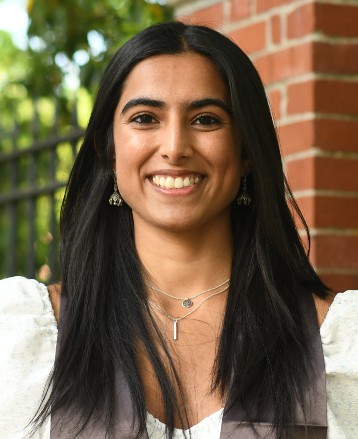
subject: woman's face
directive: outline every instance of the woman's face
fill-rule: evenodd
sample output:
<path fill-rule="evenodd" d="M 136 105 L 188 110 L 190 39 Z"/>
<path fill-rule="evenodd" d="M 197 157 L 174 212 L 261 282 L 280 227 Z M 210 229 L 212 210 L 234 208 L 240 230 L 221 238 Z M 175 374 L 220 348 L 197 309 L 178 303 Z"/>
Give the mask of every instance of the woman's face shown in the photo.
<path fill-rule="evenodd" d="M 176 231 L 192 230 L 210 224 L 230 223 L 230 205 L 238 193 L 240 179 L 246 165 L 241 163 L 240 143 L 232 121 L 229 94 L 224 81 L 209 59 L 193 52 L 177 55 L 159 55 L 144 60 L 135 66 L 125 81 L 114 119 L 115 165 L 119 190 L 124 200 L 132 209 L 135 228 L 144 224 Z"/>

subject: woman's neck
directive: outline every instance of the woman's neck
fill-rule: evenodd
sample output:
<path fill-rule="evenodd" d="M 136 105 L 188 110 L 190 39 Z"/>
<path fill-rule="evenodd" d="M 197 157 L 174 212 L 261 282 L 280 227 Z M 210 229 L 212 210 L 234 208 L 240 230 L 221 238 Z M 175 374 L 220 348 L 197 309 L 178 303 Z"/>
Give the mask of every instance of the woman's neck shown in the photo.
<path fill-rule="evenodd" d="M 230 227 L 226 227 L 223 234 L 223 228 L 217 227 L 213 228 L 207 227 L 198 231 L 174 232 L 148 227 L 138 227 L 135 231 L 135 241 L 138 254 L 143 266 L 144 275 L 150 283 L 161 289 L 168 291 L 172 294 L 184 297 L 212 287 L 226 280 L 230 276 L 232 257 L 232 236 Z"/>

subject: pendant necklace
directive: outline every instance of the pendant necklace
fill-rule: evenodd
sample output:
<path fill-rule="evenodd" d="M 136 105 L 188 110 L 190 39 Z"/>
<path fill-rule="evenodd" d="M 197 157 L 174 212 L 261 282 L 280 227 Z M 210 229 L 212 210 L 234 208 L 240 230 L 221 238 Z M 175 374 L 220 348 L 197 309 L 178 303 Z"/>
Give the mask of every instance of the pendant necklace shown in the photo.
<path fill-rule="evenodd" d="M 194 305 L 193 304 L 193 299 L 194 299 L 204 294 L 215 290 L 223 286 L 229 282 L 231 278 L 229 278 L 217 286 L 216 286 L 209 289 L 203 291 L 191 297 L 187 297 L 185 298 L 172 295 L 171 294 L 152 285 L 146 283 L 144 284 L 152 290 L 159 293 L 176 300 L 180 300 L 182 302 L 181 305 L 185 308 L 189 308 Z"/>
<path fill-rule="evenodd" d="M 172 321 L 174 326 L 173 327 L 173 333 L 174 331 L 173 338 L 175 340 L 177 340 L 178 336 L 178 323 L 181 319 L 182 320 L 192 314 L 197 310 L 208 300 L 213 297 L 223 293 L 224 292 L 229 288 L 229 285 L 226 286 L 221 290 L 217 292 L 212 294 L 204 299 L 198 306 L 183 316 L 181 317 L 174 317 L 165 312 L 163 309 L 154 302 L 152 300 L 148 299 L 148 303 L 152 306 L 163 315 Z M 209 289 L 205 292 L 210 291 Z M 221 284 L 224 285 L 225 283 Z"/>

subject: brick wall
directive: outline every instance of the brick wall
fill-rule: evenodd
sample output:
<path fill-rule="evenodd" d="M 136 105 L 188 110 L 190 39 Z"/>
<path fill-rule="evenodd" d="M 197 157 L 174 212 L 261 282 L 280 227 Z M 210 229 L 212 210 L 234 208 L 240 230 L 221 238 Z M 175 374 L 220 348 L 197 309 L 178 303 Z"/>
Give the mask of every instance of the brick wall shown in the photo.
<path fill-rule="evenodd" d="M 324 280 L 336 290 L 358 288 L 358 0 L 328 0 L 324 1 L 288 0 L 173 0 L 168 2 L 175 5 L 177 18 L 187 22 L 205 24 L 220 30 L 229 35 L 248 53 L 258 69 L 266 86 L 276 123 L 288 179 L 311 230 L 312 238 L 311 261 Z"/>

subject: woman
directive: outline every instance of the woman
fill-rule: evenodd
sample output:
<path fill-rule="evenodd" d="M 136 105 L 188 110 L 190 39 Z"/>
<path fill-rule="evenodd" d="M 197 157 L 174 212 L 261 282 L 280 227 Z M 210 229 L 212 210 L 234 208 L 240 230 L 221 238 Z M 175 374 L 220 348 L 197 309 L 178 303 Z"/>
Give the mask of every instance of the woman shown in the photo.
<path fill-rule="evenodd" d="M 344 338 L 352 344 L 344 346 L 339 335 L 322 331 L 323 353 L 317 321 L 321 324 L 334 297 L 316 275 L 307 258 L 288 207 L 287 199 L 306 226 L 284 179 L 278 143 L 262 83 L 248 58 L 231 40 L 208 28 L 173 22 L 150 27 L 125 44 L 113 58 L 104 74 L 85 137 L 70 177 L 61 217 L 61 261 L 63 276 L 61 286 L 48 287 L 59 328 L 59 340 L 45 287 L 23 279 L 3 281 L 2 291 L 13 292 L 11 300 L 28 300 L 33 321 L 48 322 L 35 332 L 41 345 L 31 357 L 44 362 L 33 367 L 42 374 L 28 385 L 27 370 L 22 370 L 21 389 L 34 396 L 25 415 L 32 411 L 36 438 L 149 438 L 170 437 L 217 438 L 354 438 L 358 432 L 357 420 L 344 418 L 347 408 L 358 401 L 357 365 L 350 376 L 337 377 L 329 346 L 357 359 L 355 315 L 358 308 L 358 299 L 352 292 L 336 297 L 323 327 L 329 327 L 343 309 L 345 314 Z M 3 416 L 8 438 L 22 437 L 18 426 Z M 19 364 L 24 367 L 23 350 L 11 360 L 10 380 Z M 53 373 L 40 402 L 40 395 L 53 362 L 55 345 L 57 349 Z M 323 359 L 327 364 L 328 433 Z M 41 319 L 35 311 L 35 299 L 40 302 Z M 28 320 L 28 309 L 21 314 Z M 342 384 L 351 386 L 342 392 Z"/>

